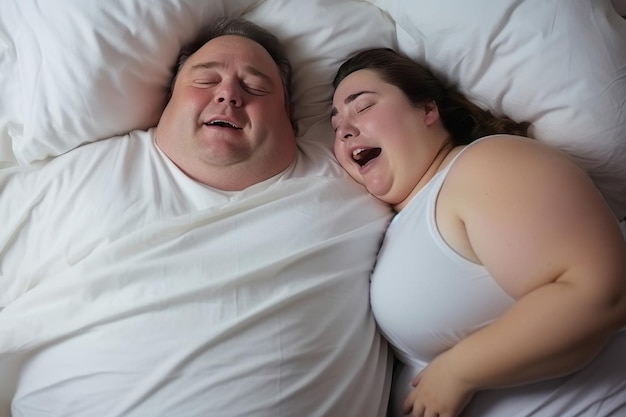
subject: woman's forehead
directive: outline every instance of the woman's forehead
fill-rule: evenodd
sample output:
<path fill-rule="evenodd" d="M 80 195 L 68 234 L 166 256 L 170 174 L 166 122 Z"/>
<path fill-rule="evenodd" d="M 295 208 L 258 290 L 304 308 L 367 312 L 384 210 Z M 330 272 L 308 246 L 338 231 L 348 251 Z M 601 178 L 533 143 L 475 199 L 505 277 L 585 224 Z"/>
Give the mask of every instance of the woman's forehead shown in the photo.
<path fill-rule="evenodd" d="M 333 98 L 333 102 L 336 104 L 346 101 L 351 102 L 355 94 L 366 91 L 371 92 L 375 88 L 379 88 L 385 83 L 374 70 L 368 69 L 360 69 L 348 75 L 340 82 L 335 91 Z"/>

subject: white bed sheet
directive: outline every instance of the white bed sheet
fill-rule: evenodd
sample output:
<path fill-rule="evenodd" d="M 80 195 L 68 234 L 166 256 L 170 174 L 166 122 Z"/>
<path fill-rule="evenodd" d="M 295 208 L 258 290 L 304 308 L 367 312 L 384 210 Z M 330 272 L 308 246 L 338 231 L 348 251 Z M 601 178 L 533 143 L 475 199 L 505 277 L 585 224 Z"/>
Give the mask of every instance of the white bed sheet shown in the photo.
<path fill-rule="evenodd" d="M 357 187 L 330 158 L 329 150 L 314 144 L 302 143 L 298 163 L 287 172 L 240 193 L 226 193 L 204 187 L 185 176 L 152 145 L 152 132 L 137 131 L 128 136 L 94 143 L 46 163 L 0 171 L 0 185 L 15 198 L 1 200 L 0 262 L 0 367 L 4 403 L 0 403 L 0 415 L 6 416 L 11 387 L 10 368 L 25 354 L 36 353 L 25 368 L 15 400 L 14 416 L 77 415 L 82 408 L 97 416 L 204 415 L 260 416 L 327 415 L 377 416 L 387 400 L 371 393 L 388 390 L 386 346 L 377 332 L 368 308 L 369 272 L 391 211 Z"/>

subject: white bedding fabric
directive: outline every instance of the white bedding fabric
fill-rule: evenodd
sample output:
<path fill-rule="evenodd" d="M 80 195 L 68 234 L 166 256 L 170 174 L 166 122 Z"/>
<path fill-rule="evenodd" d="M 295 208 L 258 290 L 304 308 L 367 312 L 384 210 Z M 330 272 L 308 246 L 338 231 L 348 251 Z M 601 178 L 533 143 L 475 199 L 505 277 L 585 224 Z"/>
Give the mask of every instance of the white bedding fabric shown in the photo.
<path fill-rule="evenodd" d="M 0 416 L 6 417 L 17 360 L 29 355 L 13 406 L 13 417 L 72 416 L 124 417 L 135 416 L 383 416 L 390 382 L 387 349 L 375 327 L 369 308 L 369 276 L 390 211 L 350 180 L 330 158 L 329 149 L 303 141 L 297 163 L 287 172 L 240 193 L 222 193 L 190 180 L 153 146 L 152 133 L 136 131 L 126 136 L 90 144 L 48 162 L 0 171 L 0 190 L 13 198 L 0 198 L 3 226 L 0 230 L 0 362 L 1 387 Z"/>
<path fill-rule="evenodd" d="M 126 0 L 114 3 L 98 0 L 57 0 L 50 2 L 35 0 L 2 0 L 0 19 L 0 91 L 4 92 L 0 104 L 0 161 L 26 163 L 63 153 L 81 144 L 125 133 L 135 129 L 146 129 L 155 125 L 164 106 L 171 75 L 180 47 L 194 37 L 202 25 L 222 16 L 243 16 L 276 34 L 286 46 L 294 70 L 293 81 L 294 116 L 301 134 L 317 122 L 328 119 L 332 78 L 339 64 L 350 54 L 363 47 L 394 46 L 395 25 L 375 6 L 361 0 L 163 0 L 158 1 Z"/>
<path fill-rule="evenodd" d="M 531 135 L 537 139 L 565 151 L 587 170 L 620 220 L 626 218 L 626 21 L 618 15 L 609 0 L 445 0 L 418 2 L 411 0 L 369 0 L 387 12 L 395 20 L 398 48 L 414 59 L 425 62 L 440 76 L 456 85 L 473 100 L 496 113 L 505 114 L 518 121 L 532 122 Z"/>
<path fill-rule="evenodd" d="M 140 415 L 136 405 L 159 408 L 145 414 L 185 416 L 180 407 L 186 403 L 203 415 L 222 415 L 225 407 L 240 416 L 253 409 L 268 416 L 318 415 L 375 416 L 379 399 L 371 393 L 387 389 L 382 365 L 368 363 L 384 345 L 373 328 L 367 304 L 369 270 L 387 215 L 345 181 L 336 167 L 317 160 L 328 155 L 312 143 L 333 139 L 328 122 L 332 78 L 341 61 L 358 49 L 377 46 L 395 47 L 417 59 L 426 59 L 435 70 L 478 101 L 515 118 L 535 121 L 537 138 L 568 151 L 587 168 L 619 217 L 626 215 L 626 24 L 610 7 L 610 0 L 441 0 L 433 3 L 404 0 L 183 0 L 105 2 L 98 0 L 2 0 L 0 15 L 0 177 L 0 230 L 0 308 L 8 305 L 0 314 L 0 417 L 7 417 L 13 382 L 23 354 L 49 347 L 29 368 L 18 395 L 43 407 L 28 416 L 40 415 L 52 407 L 73 407 L 77 416 L 88 402 L 100 403 L 99 395 L 122 392 L 127 399 L 104 404 L 102 416 Z M 128 140 L 105 141 L 97 145 L 98 157 L 86 157 L 86 148 L 58 157 L 77 146 L 154 125 L 162 108 L 171 67 L 181 45 L 205 22 L 223 15 L 242 15 L 276 33 L 285 42 L 294 67 L 295 112 L 301 143 L 307 155 L 290 178 L 280 178 L 237 196 L 211 191 L 188 180 L 147 148 L 146 134 L 135 131 Z M 298 178 L 318 161 L 323 166 L 313 169 L 326 180 Z M 66 401 L 65 389 L 85 393 L 79 402 Z M 306 353 L 303 347 L 336 354 L 318 358 Z M 306 277 L 290 275 L 297 265 L 312 273 Z M 209 390 L 218 390 L 214 401 L 197 400 Z M 293 230 L 293 222 L 306 219 L 307 230 Z M 105 378 L 107 383 L 91 390 L 92 378 Z M 254 221 L 268 213 L 274 221 L 266 225 Z M 366 246 L 351 244 L 352 239 L 369 239 Z M 170 331 L 176 334 L 163 342 L 157 337 Z M 328 302 L 313 305 L 311 293 Z M 143 152 L 151 155 L 137 162 L 134 154 Z M 118 367 L 109 374 L 99 363 Z M 364 398 L 363 411 L 353 407 Z M 268 187 L 266 196 L 253 191 Z M 50 378 L 33 377 L 40 370 Z M 119 351 L 118 341 L 130 341 Z M 309 257 L 318 248 L 319 258 Z M 127 356 L 130 362 L 114 363 Z"/>
<path fill-rule="evenodd" d="M 56 0 L 50 3 L 37 0 L 2 0 L 0 22 L 0 166 L 30 162 L 63 153 L 83 143 L 154 126 L 163 107 L 171 70 L 180 46 L 194 35 L 201 24 L 223 15 L 245 17 L 275 33 L 284 41 L 294 68 L 294 114 L 302 136 L 312 125 L 328 118 L 332 79 L 341 61 L 358 49 L 383 46 L 395 47 L 415 59 L 424 60 L 447 81 L 457 84 L 468 96 L 497 113 L 504 113 L 516 120 L 531 121 L 535 138 L 565 150 L 587 169 L 619 218 L 626 217 L 626 30 L 626 21 L 615 12 L 610 0 L 442 0 L 434 1 L 394 0 L 199 0 L 126 0 L 112 4 L 98 0 Z"/>
<path fill-rule="evenodd" d="M 626 402 L 624 396 L 626 389 L 626 359 L 624 353 L 626 349 L 626 329 L 622 329 L 589 365 L 570 375 L 563 377 L 520 386 L 482 391 L 478 392 L 459 417 L 621 417 L 626 416 Z M 394 383 L 398 387 L 406 387 L 406 389 L 395 389 L 390 400 L 392 410 L 398 410 L 398 406 L 403 403 L 410 390 L 412 380 L 423 368 L 419 366 L 399 366 L 394 374 Z M 389 417 L 404 417 L 399 411 L 392 411 Z"/>

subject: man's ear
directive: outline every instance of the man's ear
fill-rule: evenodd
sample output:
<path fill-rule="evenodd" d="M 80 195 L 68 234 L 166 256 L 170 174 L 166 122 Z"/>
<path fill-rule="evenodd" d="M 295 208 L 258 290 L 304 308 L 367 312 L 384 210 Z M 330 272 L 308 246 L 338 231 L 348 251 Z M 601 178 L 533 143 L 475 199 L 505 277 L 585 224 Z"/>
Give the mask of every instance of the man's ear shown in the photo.
<path fill-rule="evenodd" d="M 439 115 L 438 106 L 434 100 L 430 100 L 423 104 L 424 112 L 424 121 L 427 126 L 432 125 L 440 119 Z"/>

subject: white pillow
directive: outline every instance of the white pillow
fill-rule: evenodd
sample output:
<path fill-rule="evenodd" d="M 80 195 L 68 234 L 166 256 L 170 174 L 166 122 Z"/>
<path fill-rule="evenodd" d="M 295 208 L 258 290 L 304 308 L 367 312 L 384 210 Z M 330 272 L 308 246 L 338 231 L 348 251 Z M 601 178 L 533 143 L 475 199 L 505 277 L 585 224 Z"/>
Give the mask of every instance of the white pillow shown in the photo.
<path fill-rule="evenodd" d="M 10 37 L 15 68 L 14 72 L 20 76 L 11 82 L 19 85 L 20 95 L 13 105 L 16 109 L 11 126 L 5 129 L 12 142 L 12 147 L 18 162 L 25 163 L 63 153 L 82 143 L 123 133 L 135 128 L 146 128 L 154 125 L 158 119 L 172 63 L 182 42 L 198 29 L 202 22 L 224 14 L 241 14 L 249 4 L 258 3 L 242 0 L 203 1 L 183 0 L 152 2 L 133 0 L 114 3 L 98 1 L 65 1 L 43 2 L 32 0 L 3 1 L 1 23 Z"/>
<path fill-rule="evenodd" d="M 50 2 L 31 0 L 3 0 L 0 18 L 0 85 L 5 96 L 0 105 L 0 161 L 16 161 L 23 164 L 63 153 L 84 143 L 156 125 L 162 109 L 171 75 L 170 71 L 182 44 L 192 38 L 202 24 L 220 16 L 243 16 L 265 27 L 285 40 L 294 65 L 296 115 L 303 133 L 315 121 L 326 116 L 332 92 L 330 83 L 338 65 L 351 52 L 364 46 L 392 46 L 395 41 L 395 26 L 376 6 L 357 0 L 167 0 L 158 1 L 128 0 L 113 3 L 96 0 L 57 0 Z"/>
<path fill-rule="evenodd" d="M 530 121 L 534 124 L 533 136 L 568 152 L 587 169 L 620 219 L 626 217 L 626 21 L 615 12 L 609 0 L 445 0 L 416 2 L 412 0 L 369 0 L 388 13 L 396 21 L 398 48 L 416 60 L 425 62 L 443 78 L 458 85 L 462 91 L 482 105 L 518 120 Z"/>
<path fill-rule="evenodd" d="M 374 47 L 395 47 L 395 25 L 379 8 L 359 0 L 266 0 L 258 7 L 245 14 L 245 17 L 272 31 L 285 43 L 294 69 L 294 86 L 293 95 L 296 105 L 294 109 L 295 118 L 298 122 L 298 135 L 303 135 L 316 123 L 323 121 L 328 124 L 328 140 L 332 143 L 334 137 L 329 122 L 329 116 L 333 90 L 332 81 L 339 67 L 351 54 L 363 48 Z"/>

